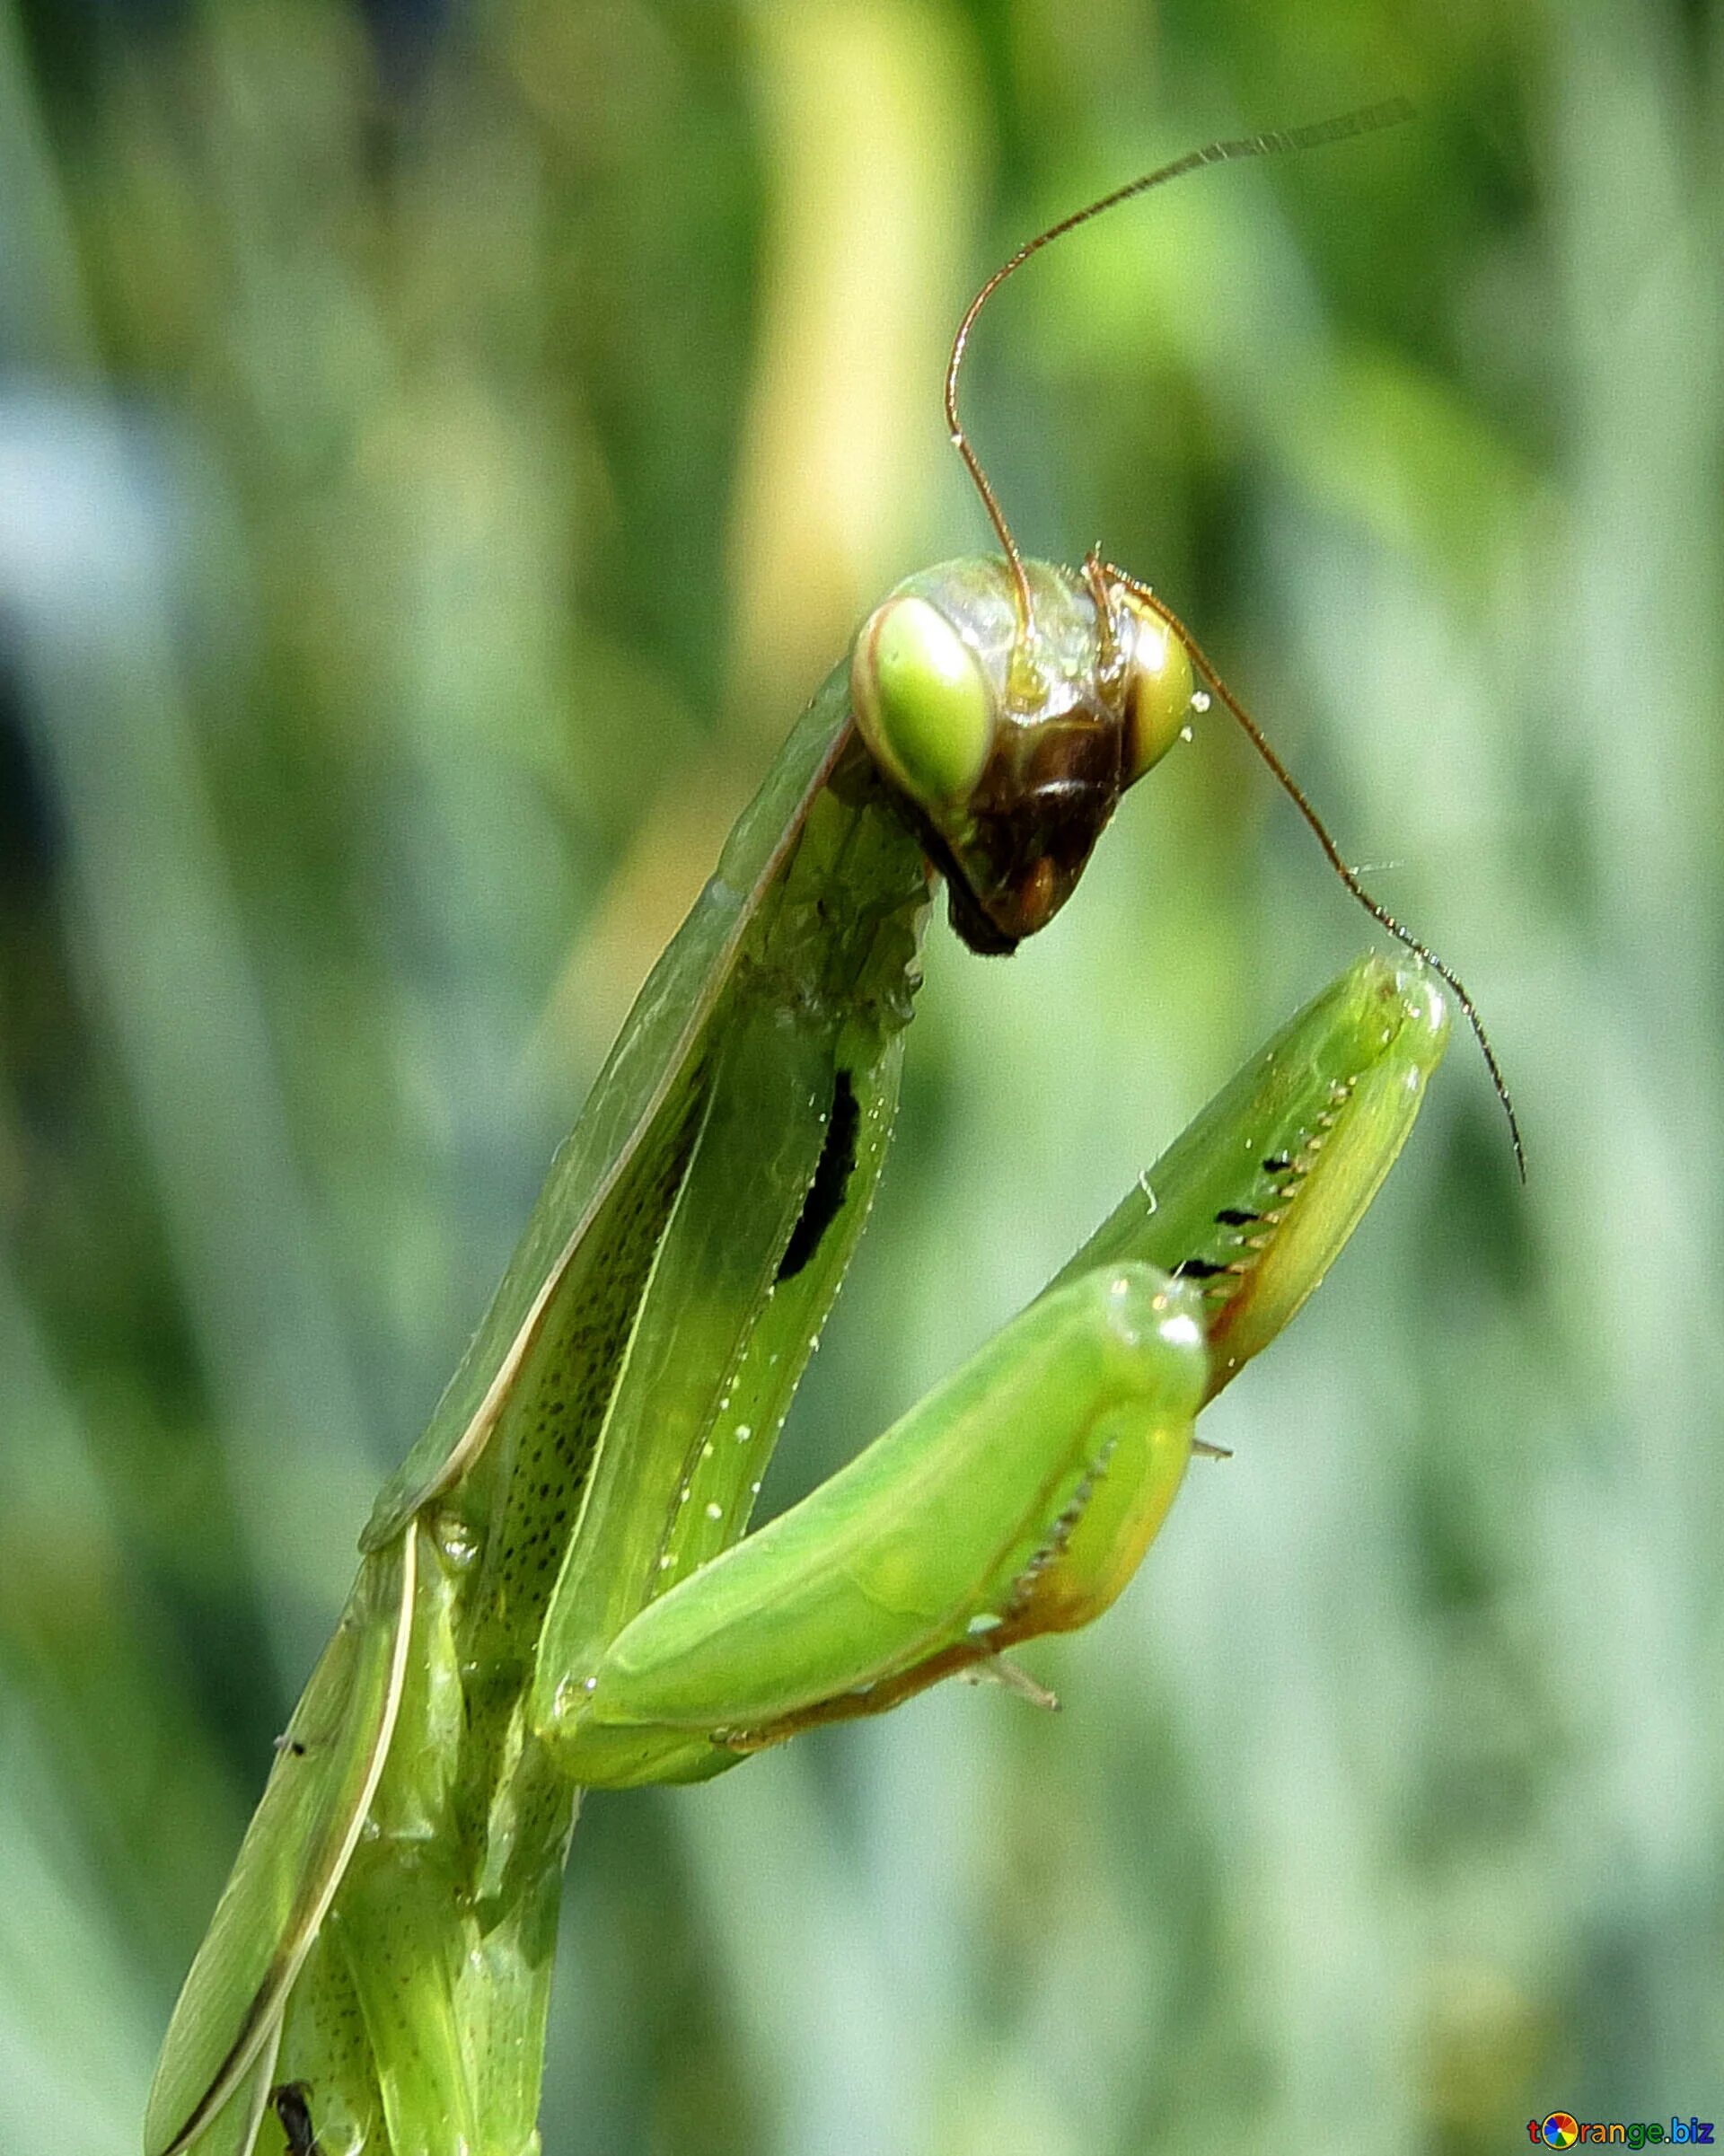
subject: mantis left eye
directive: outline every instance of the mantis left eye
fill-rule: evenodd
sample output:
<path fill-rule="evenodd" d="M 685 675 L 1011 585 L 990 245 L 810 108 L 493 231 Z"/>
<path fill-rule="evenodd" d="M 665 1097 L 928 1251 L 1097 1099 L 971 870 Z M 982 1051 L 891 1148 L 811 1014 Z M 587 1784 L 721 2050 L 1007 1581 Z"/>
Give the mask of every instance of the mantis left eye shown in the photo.
<path fill-rule="evenodd" d="M 1130 640 L 1125 702 L 1125 729 L 1121 761 L 1121 782 L 1129 787 L 1163 758 L 1179 738 L 1191 713 L 1194 686 L 1192 664 L 1183 645 L 1163 620 L 1148 608 L 1128 597 L 1121 602 L 1117 620 Z"/>
<path fill-rule="evenodd" d="M 943 612 L 919 595 L 902 594 L 887 600 L 868 619 L 858 638 L 852 662 L 852 705 L 864 740 L 889 778 L 926 811 L 963 801 L 980 779 L 994 744 L 994 697 L 978 656 Z"/>

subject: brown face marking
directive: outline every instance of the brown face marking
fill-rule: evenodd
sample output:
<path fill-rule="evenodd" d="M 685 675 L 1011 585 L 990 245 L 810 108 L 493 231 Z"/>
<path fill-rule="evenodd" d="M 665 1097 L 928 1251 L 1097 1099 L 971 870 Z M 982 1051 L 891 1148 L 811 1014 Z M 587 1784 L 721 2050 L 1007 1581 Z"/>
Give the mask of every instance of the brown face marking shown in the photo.
<path fill-rule="evenodd" d="M 1079 694 L 1065 683 L 1074 700 L 1061 710 L 1048 708 L 1000 719 L 994 756 L 969 802 L 944 835 L 973 906 L 987 918 L 994 933 L 1010 946 L 1044 927 L 1070 895 L 1121 796 L 1121 721 L 1101 698 L 1098 685 L 1089 682 Z"/>

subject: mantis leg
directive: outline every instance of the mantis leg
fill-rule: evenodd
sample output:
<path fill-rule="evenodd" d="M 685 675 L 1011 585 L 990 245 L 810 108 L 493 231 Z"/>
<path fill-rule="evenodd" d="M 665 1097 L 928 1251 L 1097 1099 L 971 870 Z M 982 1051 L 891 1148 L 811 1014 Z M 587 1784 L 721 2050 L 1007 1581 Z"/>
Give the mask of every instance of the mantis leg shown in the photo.
<path fill-rule="evenodd" d="M 1086 1272 L 1129 1259 L 1158 1265 L 1198 1285 L 1203 1297 L 1211 1398 L 1291 1320 L 1349 1239 L 1409 1135 L 1449 1036 L 1449 1010 L 1434 975 L 1420 962 L 1372 954 L 1345 971 L 1253 1057 L 1177 1139 L 1050 1284 L 1054 1289 Z"/>
<path fill-rule="evenodd" d="M 816 1721 L 875 1712 L 1021 1639 L 1086 1623 L 1111 1603 L 1140 1561 L 1178 1491 L 1199 1408 L 1295 1314 L 1347 1239 L 1404 1140 L 1447 1036 L 1447 1010 L 1423 968 L 1369 957 L 1325 990 L 1245 1068 L 1030 1307 L 848 1467 L 765 1528 L 694 1572 L 633 1617 L 589 1667 L 563 1672 L 545 1738 L 567 1773 L 587 1784 L 699 1778 Z"/>
<path fill-rule="evenodd" d="M 679 1730 L 708 1740 L 703 1772 L 832 1713 L 873 1712 L 1021 1636 L 1083 1622 L 1104 1607 L 1134 1569 L 1178 1490 L 1208 1373 L 1198 1291 L 1148 1266 L 1130 1263 L 1087 1273 L 1036 1302 L 855 1460 L 801 1502 L 649 1605 L 560 1697 L 565 1715 L 550 1738 L 567 1773 L 587 1782 L 630 1779 L 635 1736 Z"/>

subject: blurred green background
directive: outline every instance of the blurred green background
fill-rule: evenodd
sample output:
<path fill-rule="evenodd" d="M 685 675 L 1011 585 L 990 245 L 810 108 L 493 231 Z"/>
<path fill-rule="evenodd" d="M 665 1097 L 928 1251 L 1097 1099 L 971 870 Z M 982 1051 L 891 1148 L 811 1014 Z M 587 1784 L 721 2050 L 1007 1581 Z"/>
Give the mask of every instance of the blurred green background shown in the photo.
<path fill-rule="evenodd" d="M 1724 2109 L 1720 1591 L 1720 403 L 1724 22 L 1698 0 L 1409 9 L 1385 0 L 31 0 L 0 17 L 0 2146 L 24 2156 L 131 2151 L 154 2050 L 298 1687 L 346 1588 L 368 1494 L 427 1414 L 616 1025 L 805 696 L 897 576 L 985 541 L 937 406 L 946 341 L 970 288 L 1040 223 L 1206 136 L 1410 93 L 1415 125 L 1292 161 L 1207 173 L 1081 234 L 1006 292 L 977 337 L 967 413 L 1027 547 L 1071 559 L 1095 536 L 1177 605 L 1255 707 L 1378 889 L 1468 976 L 1517 1091 L 1533 1168 L 1523 1193 L 1476 1053 L 1459 1038 L 1403 1166 L 1309 1316 L 1205 1423 L 1237 1456 L 1195 1474 L 1143 1578 L 1100 1627 L 1033 1658 L 1067 1712 L 949 1686 L 883 1722 L 804 1741 L 705 1790 L 594 1800 L 573 1854 L 545 2120 L 547 2156 L 1078 2156 L 1228 2150 L 1494 2152 L 1550 2108 L 1629 2120 Z M 840 1459 L 1026 1297 L 1249 1049 L 1366 940 L 1306 836 L 1218 717 L 1128 805 L 1070 911 L 1010 964 L 972 961 L 936 928 L 900 1134 L 875 1223 L 787 1438 L 780 1496 Z"/>

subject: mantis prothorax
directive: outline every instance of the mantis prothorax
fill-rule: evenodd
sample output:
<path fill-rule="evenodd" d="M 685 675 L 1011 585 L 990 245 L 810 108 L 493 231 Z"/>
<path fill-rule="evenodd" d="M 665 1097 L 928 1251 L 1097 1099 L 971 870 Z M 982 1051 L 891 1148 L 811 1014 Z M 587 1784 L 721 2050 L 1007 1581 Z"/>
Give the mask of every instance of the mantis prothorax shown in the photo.
<path fill-rule="evenodd" d="M 532 2150 L 559 1882 L 580 1788 L 705 1779 L 815 1722 L 880 1712 L 952 1672 L 992 1668 L 1013 1642 L 1094 1618 L 1130 1578 L 1182 1483 L 1199 1409 L 1289 1321 L 1345 1241 L 1407 1136 L 1448 1026 L 1428 955 L 1355 964 L 1241 1070 L 1042 1294 L 961 1369 L 810 1497 L 743 1540 L 766 1462 L 869 1209 L 889 1135 L 933 880 L 945 876 L 954 927 L 972 950 L 1007 953 L 1064 904 L 1121 794 L 1168 752 L 1198 702 L 1190 639 L 1146 588 L 1093 558 L 1079 574 L 1022 559 L 955 418 L 963 342 L 995 278 L 966 316 L 953 354 L 947 413 L 1007 550 L 913 576 L 874 612 L 786 744 L 688 919 L 653 971 L 551 1174 L 493 1303 L 424 1435 L 375 1505 L 353 1596 L 296 1711 L 170 2028 L 148 2107 L 145 2156 L 524 2156 Z M 1199 153 L 1157 178 L 1293 139 L 1261 137 Z"/>

